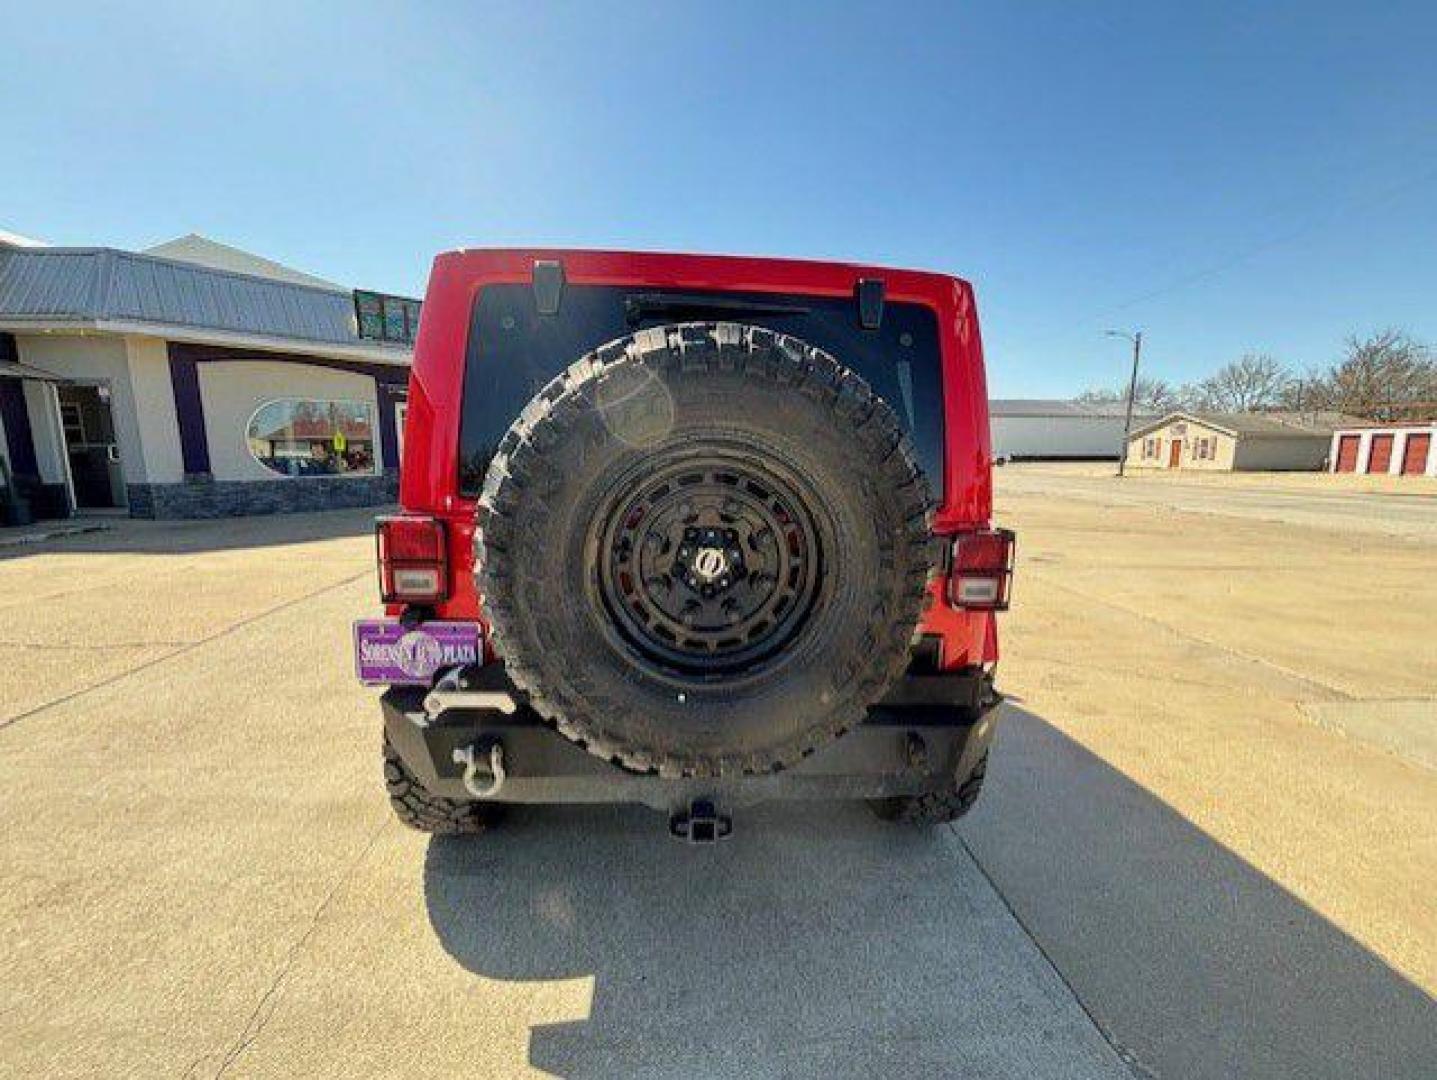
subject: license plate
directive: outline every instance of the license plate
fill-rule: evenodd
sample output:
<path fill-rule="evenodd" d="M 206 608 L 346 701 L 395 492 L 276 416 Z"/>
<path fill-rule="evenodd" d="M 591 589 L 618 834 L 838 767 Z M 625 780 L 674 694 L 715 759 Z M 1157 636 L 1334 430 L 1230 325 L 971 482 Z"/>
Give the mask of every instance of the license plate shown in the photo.
<path fill-rule="evenodd" d="M 395 620 L 359 620 L 354 623 L 355 662 L 358 679 L 367 684 L 404 685 L 430 685 L 436 672 L 451 667 L 482 662 L 482 637 L 479 624 L 468 622 L 429 622 L 408 628 Z"/>

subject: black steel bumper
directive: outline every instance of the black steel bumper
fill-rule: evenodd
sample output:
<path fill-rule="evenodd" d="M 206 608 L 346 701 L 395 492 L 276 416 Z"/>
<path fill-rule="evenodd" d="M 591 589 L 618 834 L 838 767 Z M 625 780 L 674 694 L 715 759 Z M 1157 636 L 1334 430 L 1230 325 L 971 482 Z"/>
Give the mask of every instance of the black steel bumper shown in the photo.
<path fill-rule="evenodd" d="M 939 675 L 911 675 L 900 681 L 886 699 L 870 709 L 867 721 L 791 768 L 773 774 L 722 778 L 672 777 L 635 773 L 594 756 L 562 736 L 530 709 L 504 676 L 501 664 L 491 664 L 467 677 L 468 689 L 512 694 L 517 706 L 511 714 L 496 708 L 459 707 L 425 711 L 426 690 L 408 687 L 391 688 L 381 699 L 389 742 L 422 784 L 436 795 L 457 799 L 474 798 L 464 782 L 463 751 L 485 760 L 495 744 L 501 745 L 505 776 L 492 800 L 515 803 L 637 803 L 673 813 L 704 800 L 730 807 L 781 799 L 861 799 L 916 794 L 943 787 L 972 769 L 992 740 L 1001 701 L 988 675 L 978 669 Z"/>

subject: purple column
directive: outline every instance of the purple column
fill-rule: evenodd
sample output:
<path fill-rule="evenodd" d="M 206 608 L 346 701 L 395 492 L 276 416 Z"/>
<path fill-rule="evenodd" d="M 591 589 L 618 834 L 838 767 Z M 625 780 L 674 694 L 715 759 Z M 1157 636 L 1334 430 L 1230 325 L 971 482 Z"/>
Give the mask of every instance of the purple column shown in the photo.
<path fill-rule="evenodd" d="M 173 342 L 168 347 L 171 380 L 175 403 L 184 471 L 187 476 L 206 475 L 211 471 L 205 431 L 203 406 L 196 362 Z"/>

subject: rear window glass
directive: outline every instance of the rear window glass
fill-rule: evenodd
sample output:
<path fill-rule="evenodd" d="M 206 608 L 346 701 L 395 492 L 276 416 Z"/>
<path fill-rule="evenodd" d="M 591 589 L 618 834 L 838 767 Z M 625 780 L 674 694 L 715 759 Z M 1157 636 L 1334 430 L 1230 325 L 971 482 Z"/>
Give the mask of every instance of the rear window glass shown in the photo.
<path fill-rule="evenodd" d="M 467 349 L 460 445 L 460 490 L 465 496 L 476 497 L 497 444 L 530 399 L 567 366 L 599 346 L 643 328 L 669 322 L 727 319 L 790 334 L 826 351 L 862 376 L 899 416 L 935 493 L 942 490 L 943 405 L 937 320 L 932 310 L 921 304 L 886 303 L 880 328 L 869 332 L 860 328 L 854 299 L 761 294 L 675 292 L 631 286 L 565 286 L 558 315 L 539 316 L 531 286 L 491 285 L 482 291 L 474 309 Z M 698 295 L 764 305 L 789 304 L 794 311 L 666 312 L 630 322 L 625 302 L 637 297 L 677 300 Z"/>

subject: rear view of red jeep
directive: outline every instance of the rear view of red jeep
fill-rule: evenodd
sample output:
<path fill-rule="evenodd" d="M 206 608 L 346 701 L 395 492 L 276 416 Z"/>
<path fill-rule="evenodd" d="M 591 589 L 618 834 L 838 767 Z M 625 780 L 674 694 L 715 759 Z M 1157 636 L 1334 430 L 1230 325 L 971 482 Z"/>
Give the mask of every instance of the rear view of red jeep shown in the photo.
<path fill-rule="evenodd" d="M 399 516 L 378 523 L 380 581 L 388 617 L 355 626 L 360 678 L 383 685 L 385 778 L 395 810 L 406 823 L 431 832 L 481 832 L 504 803 L 637 801 L 667 812 L 673 834 L 702 843 L 728 835 L 735 806 L 779 798 L 865 798 L 882 817 L 919 822 L 951 821 L 972 806 L 982 782 L 997 709 L 995 613 L 1008 605 L 1013 536 L 992 527 L 987 401 L 976 309 L 968 283 L 938 274 L 787 260 L 574 251 L 464 250 L 436 259 L 425 303 L 410 388 Z"/>

